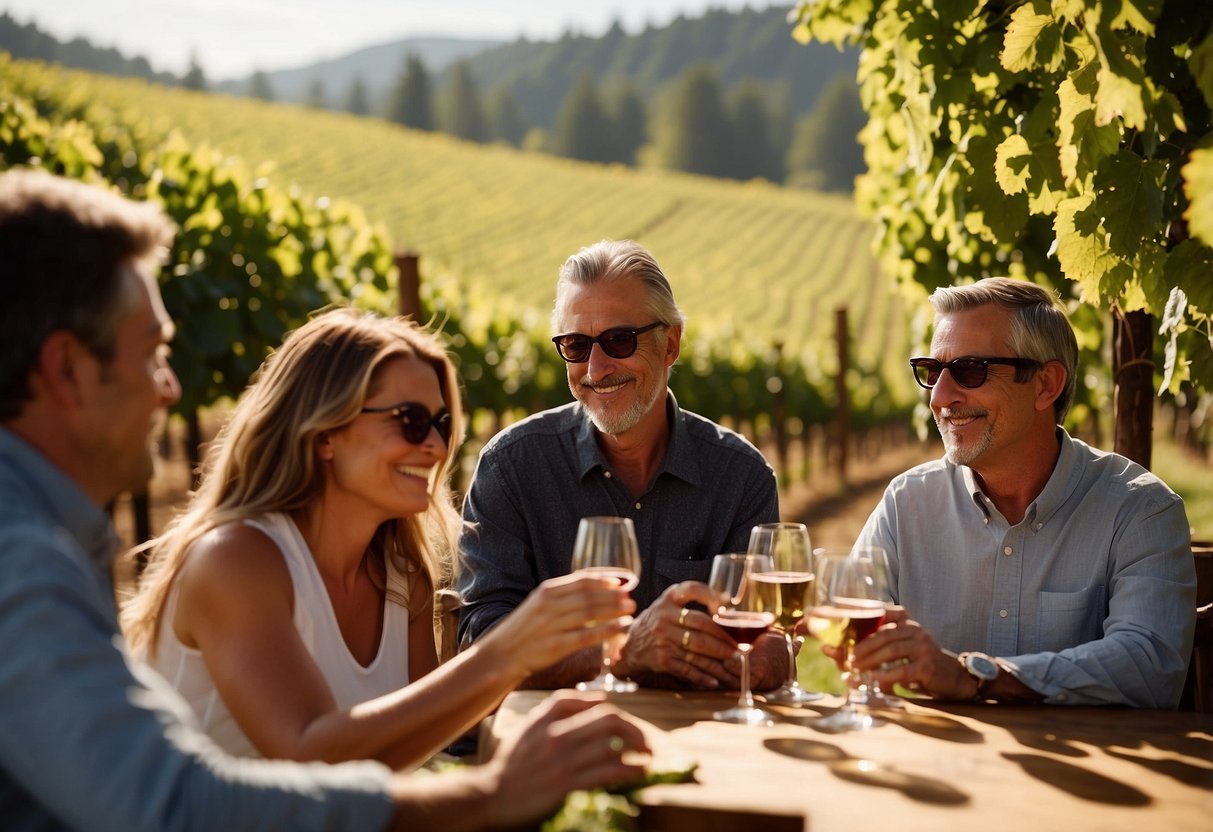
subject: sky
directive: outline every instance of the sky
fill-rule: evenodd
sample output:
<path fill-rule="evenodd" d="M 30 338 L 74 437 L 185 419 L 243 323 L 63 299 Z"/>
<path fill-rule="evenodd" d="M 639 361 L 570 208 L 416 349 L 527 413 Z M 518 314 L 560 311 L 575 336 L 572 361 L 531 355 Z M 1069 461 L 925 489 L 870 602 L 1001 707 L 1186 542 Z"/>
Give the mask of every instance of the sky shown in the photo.
<path fill-rule="evenodd" d="M 63 40 L 82 35 L 100 47 L 116 47 L 128 57 L 145 56 L 157 70 L 183 73 L 193 52 L 211 81 L 245 77 L 258 68 L 268 71 L 298 67 L 365 47 L 406 37 L 436 35 L 456 37 L 549 40 L 569 31 L 590 35 L 602 34 L 617 19 L 628 32 L 637 32 L 649 25 L 663 25 L 681 14 L 695 18 L 709 8 L 765 8 L 775 5 L 791 5 L 791 0 L 774 3 L 767 0 L 438 0 L 0 0 L 0 9 Z"/>

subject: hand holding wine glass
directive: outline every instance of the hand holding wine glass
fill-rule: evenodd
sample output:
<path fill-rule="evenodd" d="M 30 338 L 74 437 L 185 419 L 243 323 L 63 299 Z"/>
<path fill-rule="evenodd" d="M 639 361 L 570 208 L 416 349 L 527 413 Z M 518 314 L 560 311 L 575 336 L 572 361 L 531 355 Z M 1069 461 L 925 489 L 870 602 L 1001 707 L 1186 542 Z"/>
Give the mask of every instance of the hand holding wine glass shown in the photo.
<path fill-rule="evenodd" d="M 770 556 L 757 554 L 721 554 L 714 558 L 708 584 L 724 597 L 724 601 L 713 614 L 713 620 L 736 641 L 742 665 L 740 694 L 736 707 L 714 713 L 714 718 L 725 722 L 754 725 L 773 725 L 770 714 L 755 707 L 749 681 L 749 654 L 755 642 L 775 621 L 775 613 L 763 607 L 762 594 L 754 578 L 755 574 L 772 571 Z"/>
<path fill-rule="evenodd" d="M 777 624 L 785 638 L 788 656 L 788 674 L 785 683 L 778 689 L 764 695 L 765 701 L 796 706 L 823 698 L 823 694 L 802 688 L 797 678 L 795 628 L 803 618 L 806 608 L 811 605 L 811 593 L 814 577 L 808 529 L 801 523 L 769 523 L 755 526 L 752 530 L 749 545 L 749 553 L 770 555 L 773 566 L 772 571 L 759 573 L 754 576 L 763 592 L 764 606 L 774 613 Z"/>
<path fill-rule="evenodd" d="M 626 589 L 631 590 L 637 585 L 641 568 L 637 542 L 633 524 L 629 518 L 613 517 L 587 517 L 580 520 L 571 566 L 574 571 L 602 578 L 614 578 Z M 612 672 L 612 665 L 620 643 L 625 636 L 621 633 L 618 637 L 605 640 L 602 646 L 602 660 L 600 672 L 595 679 L 577 684 L 577 690 L 588 691 L 633 692 L 639 687 L 634 682 L 616 677 Z"/>

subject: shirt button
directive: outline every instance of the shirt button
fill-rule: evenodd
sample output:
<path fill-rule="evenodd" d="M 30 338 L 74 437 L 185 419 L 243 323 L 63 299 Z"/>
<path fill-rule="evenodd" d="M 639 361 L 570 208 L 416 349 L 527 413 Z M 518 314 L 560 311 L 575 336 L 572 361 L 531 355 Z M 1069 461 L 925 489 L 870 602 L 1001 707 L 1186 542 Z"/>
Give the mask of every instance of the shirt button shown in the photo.
<path fill-rule="evenodd" d="M 1037 523 L 1035 526 L 1035 530 L 1040 531 L 1043 527 L 1043 523 Z"/>
<path fill-rule="evenodd" d="M 609 479 L 613 477 L 610 471 L 605 471 L 604 474 L 605 478 Z"/>
<path fill-rule="evenodd" d="M 634 509 L 640 510 L 641 508 L 641 504 L 640 502 L 636 502 L 634 507 L 636 508 Z"/>
<path fill-rule="evenodd" d="M 1009 614 L 1007 610 L 1003 609 L 998 612 L 1000 613 L 999 614 L 1000 618 L 1007 618 Z"/>
<path fill-rule="evenodd" d="M 1003 554 L 1006 556 L 1010 556 L 1014 553 L 1012 547 L 1008 546 L 1003 548 Z"/>

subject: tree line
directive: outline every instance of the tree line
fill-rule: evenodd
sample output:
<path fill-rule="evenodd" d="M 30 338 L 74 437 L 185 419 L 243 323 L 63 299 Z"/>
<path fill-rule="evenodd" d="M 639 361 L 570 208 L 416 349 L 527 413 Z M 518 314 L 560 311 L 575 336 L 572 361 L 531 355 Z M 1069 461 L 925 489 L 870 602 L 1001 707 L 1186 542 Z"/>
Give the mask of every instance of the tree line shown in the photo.
<path fill-rule="evenodd" d="M 865 166 L 857 135 L 865 122 L 855 79 L 841 74 L 827 85 L 811 113 L 797 119 L 786 99 L 763 82 L 748 78 L 726 89 L 713 65 L 695 64 L 647 100 L 635 83 L 625 80 L 599 83 L 589 71 L 580 75 L 558 106 L 551 129 L 529 124 L 513 93 L 504 83 L 486 92 L 476 83 L 469 60 L 454 63 L 441 86 L 420 57 L 412 53 L 404 59 L 383 108 L 376 113 L 366 82 L 357 74 L 343 93 L 334 96 L 319 76 L 310 83 L 306 105 L 341 110 L 362 116 L 379 115 L 411 129 L 443 132 L 474 143 L 500 142 L 532 152 L 544 152 L 589 162 L 662 167 L 696 174 L 741 180 L 757 179 L 847 193 Z M 248 94 L 264 100 L 275 100 L 269 75 L 259 71 L 250 78 Z"/>

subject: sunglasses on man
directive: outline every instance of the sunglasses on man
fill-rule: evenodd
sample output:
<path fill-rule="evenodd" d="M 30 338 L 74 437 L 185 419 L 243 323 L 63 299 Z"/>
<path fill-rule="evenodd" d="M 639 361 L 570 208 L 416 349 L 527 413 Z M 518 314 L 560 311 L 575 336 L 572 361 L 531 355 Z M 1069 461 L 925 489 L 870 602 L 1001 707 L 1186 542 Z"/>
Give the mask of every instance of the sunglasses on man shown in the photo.
<path fill-rule="evenodd" d="M 913 369 L 917 383 L 925 389 L 931 389 L 937 384 L 942 373 L 945 369 L 949 371 L 954 381 L 962 387 L 969 389 L 980 388 L 987 380 L 990 365 L 1005 365 L 1015 367 L 1017 371 L 1036 370 L 1042 367 L 1041 363 L 1032 359 L 1013 357 L 985 357 L 965 356 L 946 362 L 927 357 L 916 357 L 908 360 Z"/>
<path fill-rule="evenodd" d="M 380 407 L 362 407 L 360 413 L 387 413 L 399 420 L 403 437 L 408 442 L 415 445 L 423 444 L 433 428 L 445 444 L 449 444 L 452 429 L 450 413 L 444 408 L 433 414 L 425 405 L 414 402 L 405 402 L 395 405 Z"/>
<path fill-rule="evenodd" d="M 563 360 L 569 363 L 581 363 L 588 360 L 594 344 L 597 343 L 607 356 L 617 359 L 624 359 L 633 355 L 638 347 L 638 336 L 666 324 L 659 321 L 639 328 L 618 327 L 605 330 L 595 337 L 579 333 L 571 333 L 555 336 L 552 340 Z"/>

